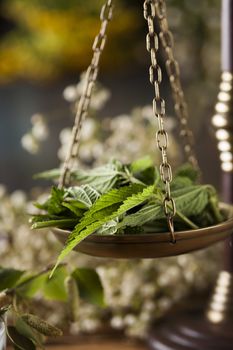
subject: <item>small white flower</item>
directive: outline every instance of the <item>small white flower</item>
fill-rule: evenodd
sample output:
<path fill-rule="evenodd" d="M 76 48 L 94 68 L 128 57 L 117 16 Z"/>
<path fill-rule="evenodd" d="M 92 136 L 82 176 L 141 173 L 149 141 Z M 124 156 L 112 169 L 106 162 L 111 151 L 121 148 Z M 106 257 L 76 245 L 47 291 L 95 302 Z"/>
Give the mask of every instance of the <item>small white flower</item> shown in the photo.
<path fill-rule="evenodd" d="M 90 105 L 90 109 L 91 108 L 97 111 L 102 109 L 107 101 L 108 101 L 111 95 L 109 91 L 106 89 L 102 89 L 98 91 L 97 91 L 94 93 L 93 94 Z"/>
<path fill-rule="evenodd" d="M 82 160 L 87 161 L 92 159 L 92 149 L 86 145 L 81 145 L 80 149 L 79 150 L 79 156 Z"/>
<path fill-rule="evenodd" d="M 154 284 L 150 283 L 148 283 L 144 284 L 141 288 L 142 295 L 144 295 L 146 297 L 150 297 L 154 295 L 155 291 L 155 289 L 156 289 Z"/>
<path fill-rule="evenodd" d="M 96 143 L 94 146 L 92 151 L 93 157 L 97 159 L 103 155 L 104 151 L 104 145 L 100 143 Z"/>
<path fill-rule="evenodd" d="M 117 329 L 122 329 L 124 326 L 124 322 L 122 317 L 120 316 L 115 316 L 111 319 L 110 323 L 112 327 L 112 328 Z"/>
<path fill-rule="evenodd" d="M 48 138 L 49 132 L 47 125 L 43 122 L 39 122 L 39 123 L 34 124 L 32 130 L 32 135 L 39 141 L 44 141 Z"/>
<path fill-rule="evenodd" d="M 62 130 L 59 135 L 59 138 L 62 144 L 66 144 L 70 142 L 71 136 L 71 132 L 72 132 L 70 128 L 66 128 L 62 129 Z"/>
<path fill-rule="evenodd" d="M 73 335 L 79 334 L 81 330 L 81 328 L 79 322 L 74 322 L 76 323 L 72 323 L 70 326 L 70 333 Z"/>
<path fill-rule="evenodd" d="M 135 315 L 129 314 L 125 316 L 124 321 L 125 325 L 130 326 L 134 325 L 137 321 L 137 319 Z"/>
<path fill-rule="evenodd" d="M 19 190 L 14 191 L 11 195 L 10 198 L 12 205 L 16 208 L 23 208 L 26 204 L 26 199 L 27 201 L 26 195 L 23 191 Z"/>
<path fill-rule="evenodd" d="M 81 325 L 83 330 L 89 332 L 93 332 L 97 330 L 100 326 L 100 321 L 98 319 L 86 318 L 87 319 L 83 319 Z"/>
<path fill-rule="evenodd" d="M 44 116 L 42 114 L 38 113 L 34 114 L 31 116 L 31 121 L 32 125 L 34 125 L 40 123 L 44 123 L 45 121 Z"/>
<path fill-rule="evenodd" d="M 166 311 L 167 310 L 171 307 L 172 303 L 171 299 L 167 297 L 164 297 L 160 299 L 158 303 L 159 310 L 160 308 L 162 311 Z"/>
<path fill-rule="evenodd" d="M 153 113 L 153 109 L 151 105 L 147 105 L 145 106 L 141 109 L 142 117 L 145 119 L 150 120 L 152 119 L 154 115 Z"/>
<path fill-rule="evenodd" d="M 79 94 L 76 86 L 72 85 L 68 86 L 64 89 L 63 94 L 64 99 L 69 102 L 73 102 L 77 100 L 79 96 Z"/>
<path fill-rule="evenodd" d="M 143 311 L 140 315 L 140 319 L 142 322 L 146 322 L 150 321 L 151 318 L 150 313 L 149 313 L 145 311 Z"/>
<path fill-rule="evenodd" d="M 32 154 L 34 154 L 38 153 L 39 149 L 39 145 L 37 141 L 32 134 L 28 133 L 23 136 L 21 140 L 22 147 L 27 151 Z"/>
<path fill-rule="evenodd" d="M 92 138 L 95 131 L 95 123 L 92 119 L 88 118 L 89 119 L 86 119 L 83 125 L 81 133 L 82 139 L 84 141 L 86 141 Z"/>
<path fill-rule="evenodd" d="M 145 301 L 143 305 L 143 309 L 146 311 L 150 312 L 155 310 L 155 303 L 153 301 L 149 300 L 147 301 Z"/>

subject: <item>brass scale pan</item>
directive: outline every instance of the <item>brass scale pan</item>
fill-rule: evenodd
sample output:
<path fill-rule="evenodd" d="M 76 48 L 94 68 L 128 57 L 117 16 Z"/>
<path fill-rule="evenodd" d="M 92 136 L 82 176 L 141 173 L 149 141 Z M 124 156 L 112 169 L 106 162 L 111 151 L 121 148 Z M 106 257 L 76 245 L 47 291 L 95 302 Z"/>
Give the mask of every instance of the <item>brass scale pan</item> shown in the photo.
<path fill-rule="evenodd" d="M 176 232 L 176 244 L 169 243 L 172 235 L 168 232 L 166 233 L 132 234 L 114 235 L 104 235 L 92 234 L 78 244 L 75 248 L 76 251 L 93 256 L 111 258 L 127 259 L 132 258 L 154 258 L 174 256 L 187 253 L 207 247 L 224 239 L 233 233 L 233 206 L 222 203 L 221 207 L 229 219 L 220 224 L 203 228 Z M 70 232 L 62 229 L 53 229 L 52 231 L 60 242 L 64 244 Z"/>
<path fill-rule="evenodd" d="M 184 231 L 175 232 L 176 238 L 176 244 L 169 243 L 172 235 L 168 232 L 166 233 L 132 234 L 114 235 L 104 235 L 92 234 L 81 242 L 75 247 L 75 250 L 89 255 L 110 258 L 155 258 L 172 256 L 186 253 L 204 248 L 225 238 L 233 233 L 233 206 L 225 204 L 221 204 L 221 208 L 226 214 L 227 220 L 220 224 L 204 228 Z M 64 244 L 67 239 L 70 232 L 59 229 L 53 229 L 52 231 L 59 240 Z"/>

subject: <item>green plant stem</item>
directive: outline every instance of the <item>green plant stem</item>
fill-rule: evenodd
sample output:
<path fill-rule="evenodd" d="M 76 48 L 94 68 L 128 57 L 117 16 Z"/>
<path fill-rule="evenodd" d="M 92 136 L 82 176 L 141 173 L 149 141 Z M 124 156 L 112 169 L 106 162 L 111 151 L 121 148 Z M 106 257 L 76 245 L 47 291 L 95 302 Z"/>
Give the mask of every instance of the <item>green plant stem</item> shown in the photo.
<path fill-rule="evenodd" d="M 190 227 L 193 229 L 198 229 L 199 227 L 184 215 L 179 211 L 176 211 L 176 215 L 184 222 Z"/>
<path fill-rule="evenodd" d="M 32 224 L 31 229 L 38 229 L 50 227 L 56 227 L 54 226 L 61 228 L 67 227 L 67 225 L 72 225 L 73 223 L 74 227 L 78 222 L 78 219 L 60 219 L 62 220 L 56 219 L 58 220 L 52 220 L 36 222 Z"/>
<path fill-rule="evenodd" d="M 30 283 L 35 279 L 39 277 L 44 275 L 45 274 L 50 272 L 53 266 L 54 265 L 49 265 L 41 271 L 37 273 L 37 274 L 30 277 L 26 280 L 24 281 L 12 288 L 7 290 L 6 293 L 6 294 L 11 296 L 15 296 L 15 292 L 19 289 Z M 67 264 L 63 263 L 58 266 L 67 266 L 65 265 Z"/>
<path fill-rule="evenodd" d="M 209 202 L 210 204 L 210 206 L 215 218 L 218 223 L 222 222 L 223 219 L 218 207 L 217 204 L 216 198 L 212 197 L 211 197 Z"/>

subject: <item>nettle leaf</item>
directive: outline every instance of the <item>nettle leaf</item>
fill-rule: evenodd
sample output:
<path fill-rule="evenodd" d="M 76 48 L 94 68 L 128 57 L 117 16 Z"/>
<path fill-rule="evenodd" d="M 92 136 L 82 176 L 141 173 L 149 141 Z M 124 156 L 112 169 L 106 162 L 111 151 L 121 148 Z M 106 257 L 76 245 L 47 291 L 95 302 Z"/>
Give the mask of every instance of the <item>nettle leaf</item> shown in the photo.
<path fill-rule="evenodd" d="M 95 270 L 94 269 L 82 268 L 77 268 L 77 269 L 73 271 L 72 276 L 74 279 L 76 281 L 80 296 L 85 300 L 101 307 L 105 307 L 104 296 L 104 290 L 99 276 Z"/>
<path fill-rule="evenodd" d="M 50 195 L 49 195 L 47 200 L 43 203 L 34 203 L 34 206 L 38 208 L 39 209 L 47 211 L 49 215 L 59 215 L 67 210 L 62 205 L 65 195 L 65 191 L 64 189 L 60 189 L 54 186 L 55 187 L 52 187 Z"/>
<path fill-rule="evenodd" d="M 210 185 L 202 186 L 196 186 L 198 185 L 185 188 L 173 192 L 173 197 L 175 201 L 178 215 L 179 215 L 179 211 L 184 216 L 188 217 L 197 216 L 203 212 L 207 205 L 209 201 L 209 197 L 212 192 L 212 195 L 214 190 Z M 164 211 L 161 198 L 160 203 L 159 201 L 155 204 L 150 204 L 144 207 L 135 213 L 125 216 L 122 221 L 118 224 L 118 228 L 124 228 L 128 226 L 134 227 L 139 225 L 141 226 L 146 224 L 152 221 L 156 221 L 163 219 L 165 219 Z M 165 222 L 165 227 L 167 229 L 166 220 L 162 222 L 163 226 Z M 161 228 L 161 224 L 157 226 Z M 155 224 L 156 227 L 157 222 Z"/>
<path fill-rule="evenodd" d="M 136 178 L 142 182 L 147 185 L 151 185 L 155 183 L 159 178 L 159 173 L 157 169 L 154 165 L 152 159 L 149 157 L 145 157 L 135 161 L 131 164 L 129 168 L 135 178 Z"/>
<path fill-rule="evenodd" d="M 102 235 L 111 235 L 115 234 L 118 230 L 118 221 L 116 218 L 115 220 L 111 220 L 106 223 L 102 225 L 100 229 L 98 229 L 96 233 Z"/>
<path fill-rule="evenodd" d="M 101 193 L 105 193 L 107 192 L 114 187 L 119 180 L 122 174 L 122 164 L 116 161 L 100 167 L 94 168 L 96 169 L 86 171 L 80 170 L 75 171 L 72 173 L 72 177 L 76 180 L 81 182 L 82 183 L 88 184 L 92 186 L 98 191 Z"/>
<path fill-rule="evenodd" d="M 138 192 L 129 197 L 125 199 L 123 203 L 120 207 L 116 213 L 116 217 L 120 216 L 120 215 L 124 214 L 131 209 L 140 205 L 149 199 L 153 196 L 155 196 L 154 197 L 159 195 L 159 191 L 156 191 L 154 185 L 146 187 L 140 192 Z"/>
<path fill-rule="evenodd" d="M 125 216 L 121 222 L 117 225 L 117 228 L 124 228 L 128 226 L 131 227 L 141 226 L 151 221 L 153 221 L 159 218 L 161 218 L 161 212 L 164 217 L 164 215 L 161 210 L 161 205 L 157 204 L 152 204 L 145 206 L 141 209 L 135 213 Z"/>
<path fill-rule="evenodd" d="M 212 187 L 208 185 L 198 185 L 194 186 L 189 186 L 191 187 L 181 189 L 173 192 L 173 197 L 175 201 L 177 210 L 181 212 L 182 212 L 182 214 L 188 217 L 191 216 L 195 216 L 203 212 L 209 201 L 210 192 L 212 192 Z"/>
<path fill-rule="evenodd" d="M 15 326 L 8 326 L 7 329 L 8 336 L 11 341 L 13 344 L 15 350 L 36 350 L 36 347 L 34 343 L 27 337 L 26 337 L 19 332 L 18 331 Z"/>
<path fill-rule="evenodd" d="M 100 197 L 99 199 L 93 206 L 84 216 L 80 222 L 71 233 L 63 249 L 58 258 L 55 266 L 51 274 L 53 273 L 60 262 L 72 251 L 75 246 L 88 236 L 94 232 L 98 229 L 104 224 L 124 214 L 129 210 L 141 204 L 151 197 L 154 192 L 154 186 L 149 186 L 145 188 L 143 186 L 134 184 L 128 187 L 124 187 L 117 190 L 113 190 L 106 194 Z M 105 210 L 113 207 L 113 210 L 106 214 Z M 116 212 L 114 207 L 117 203 L 118 208 Z"/>
<path fill-rule="evenodd" d="M 144 187 L 142 185 L 134 184 L 133 185 L 120 188 L 121 189 L 114 189 L 105 194 L 100 197 L 90 209 L 91 210 L 87 211 L 82 219 L 75 229 L 79 231 L 98 220 L 103 220 L 105 217 L 110 215 L 117 210 L 124 201 L 129 197 L 136 193 L 141 192 Z"/>
<path fill-rule="evenodd" d="M 134 173 L 140 172 L 145 170 L 146 169 L 151 167 L 154 166 L 153 161 L 150 156 L 145 156 L 145 157 L 138 159 L 134 161 L 130 164 L 130 170 Z"/>
<path fill-rule="evenodd" d="M 54 215 L 60 214 L 66 210 L 62 205 L 65 195 L 65 191 L 64 189 L 60 189 L 56 187 L 52 187 L 51 194 L 51 195 L 47 202 L 48 209 L 47 209 L 49 214 L 56 214 Z"/>
<path fill-rule="evenodd" d="M 58 169 L 53 169 L 36 174 L 32 177 L 35 179 L 51 180 L 55 180 L 58 179 L 61 173 L 61 169 L 56 168 Z"/>
<path fill-rule="evenodd" d="M 23 275 L 25 272 L 26 271 L 15 270 L 17 269 L 6 268 L 0 267 L 0 291 L 11 288 L 15 287 L 15 286 L 19 280 Z"/>
<path fill-rule="evenodd" d="M 97 190 L 95 189 L 89 185 L 82 185 L 84 186 L 79 186 L 71 187 L 67 189 L 67 194 L 75 200 L 83 204 L 84 204 L 84 208 L 90 208 L 96 201 L 100 196 L 99 192 L 95 191 Z"/>
<path fill-rule="evenodd" d="M 64 266 L 60 266 L 55 272 L 51 278 L 47 277 L 44 284 L 43 289 L 42 288 L 43 295 L 46 299 L 60 301 L 64 302 L 67 301 L 67 292 L 65 286 L 65 279 L 67 278 L 68 274 L 67 270 Z"/>
<path fill-rule="evenodd" d="M 182 189 L 186 187 L 189 187 L 193 185 L 193 181 L 188 177 L 183 176 L 179 176 L 175 178 L 174 179 L 171 184 L 171 190 L 172 192 L 177 190 Z"/>
<path fill-rule="evenodd" d="M 68 209 L 74 214 L 75 214 L 75 216 L 79 217 L 83 216 L 86 208 L 84 205 L 81 205 L 81 208 L 80 206 L 80 202 L 78 202 L 75 200 L 69 200 L 69 202 L 63 202 L 62 205 Z"/>
<path fill-rule="evenodd" d="M 187 163 L 178 168 L 178 169 L 175 174 L 175 178 L 178 177 L 187 177 L 191 180 L 193 184 L 197 181 L 200 175 L 199 171 L 192 166 L 191 164 Z"/>
<path fill-rule="evenodd" d="M 23 279 L 22 280 L 20 284 L 16 287 L 16 293 L 25 298 L 31 298 L 35 296 L 42 288 L 44 285 L 46 281 L 48 276 L 48 272 L 46 272 L 42 274 L 28 276 Z"/>

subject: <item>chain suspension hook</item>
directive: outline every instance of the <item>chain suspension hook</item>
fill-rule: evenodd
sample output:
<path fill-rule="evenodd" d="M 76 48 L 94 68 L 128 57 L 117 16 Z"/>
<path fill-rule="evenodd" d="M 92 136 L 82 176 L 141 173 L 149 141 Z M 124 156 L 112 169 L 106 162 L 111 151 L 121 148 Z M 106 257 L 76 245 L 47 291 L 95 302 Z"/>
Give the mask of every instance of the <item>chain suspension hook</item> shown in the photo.
<path fill-rule="evenodd" d="M 100 30 L 97 36 L 95 37 L 92 48 L 93 52 L 93 56 L 90 64 L 86 72 L 84 89 L 77 106 L 75 121 L 72 131 L 71 136 L 71 140 L 66 158 L 64 163 L 59 181 L 59 188 L 62 188 L 65 184 L 70 182 L 71 171 L 73 164 L 74 160 L 78 155 L 80 140 L 82 126 L 87 114 L 90 103 L 92 91 L 98 76 L 99 66 L 100 59 L 105 46 L 107 36 L 106 33 L 109 22 L 112 18 L 113 12 L 113 0 L 107 0 L 102 7 L 100 14 L 101 25 Z"/>
<path fill-rule="evenodd" d="M 185 100 L 183 89 L 181 83 L 179 63 L 175 58 L 174 53 L 174 40 L 173 35 L 169 29 L 167 17 L 167 13 L 165 0 L 153 0 L 154 6 L 155 16 L 158 20 L 158 22 L 160 29 L 159 37 L 166 56 L 166 68 L 170 83 L 175 107 L 175 112 L 180 124 L 180 135 L 184 145 L 184 151 L 187 159 L 190 164 L 196 169 L 200 170 L 197 159 L 194 149 L 194 145 L 193 134 L 188 125 L 188 120 L 189 116 L 187 104 Z"/>
<path fill-rule="evenodd" d="M 153 112 L 158 122 L 158 129 L 156 136 L 157 146 L 161 153 L 160 175 L 165 187 L 165 194 L 163 203 L 165 216 L 166 216 L 169 230 L 171 234 L 171 243 L 175 244 L 176 240 L 174 230 L 174 218 L 176 214 L 176 208 L 174 199 L 171 196 L 171 192 L 170 185 L 172 181 L 172 168 L 168 161 L 167 153 L 168 143 L 168 136 L 167 132 L 164 128 L 165 108 L 165 101 L 160 95 L 160 85 L 162 81 L 162 72 L 160 67 L 157 62 L 157 52 L 159 48 L 159 42 L 157 33 L 155 31 L 155 25 L 154 25 L 156 16 L 163 17 L 165 12 L 164 1 L 145 0 L 143 5 L 144 17 L 148 25 L 148 33 L 146 36 L 146 47 L 151 57 L 151 64 L 149 68 L 149 77 L 150 83 L 154 86 L 155 94 L 153 101 Z"/>

